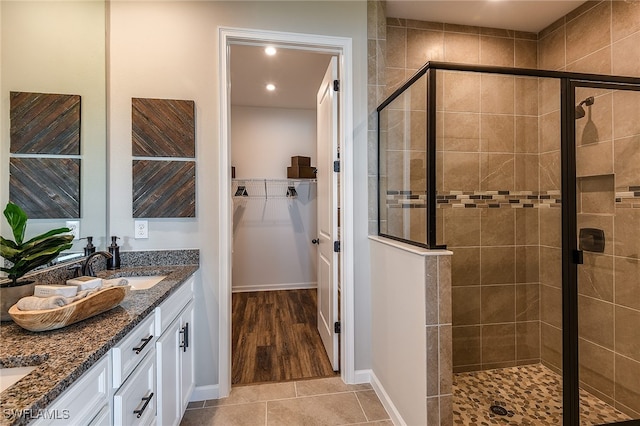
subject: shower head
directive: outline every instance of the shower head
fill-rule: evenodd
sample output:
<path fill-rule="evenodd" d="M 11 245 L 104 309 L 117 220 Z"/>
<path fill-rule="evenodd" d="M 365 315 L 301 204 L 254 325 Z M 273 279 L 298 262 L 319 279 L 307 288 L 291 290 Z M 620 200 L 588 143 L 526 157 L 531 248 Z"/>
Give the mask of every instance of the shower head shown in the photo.
<path fill-rule="evenodd" d="M 575 119 L 579 119 L 585 117 L 586 113 L 582 105 L 590 106 L 594 104 L 594 97 L 588 97 L 582 101 L 576 106 L 575 111 Z"/>

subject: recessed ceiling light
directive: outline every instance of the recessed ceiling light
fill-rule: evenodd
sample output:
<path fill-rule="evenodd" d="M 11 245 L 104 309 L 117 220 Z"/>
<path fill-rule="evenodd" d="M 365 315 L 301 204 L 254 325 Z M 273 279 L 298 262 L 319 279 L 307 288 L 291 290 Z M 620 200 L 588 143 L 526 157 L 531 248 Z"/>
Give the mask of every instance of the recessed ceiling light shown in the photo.
<path fill-rule="evenodd" d="M 270 56 L 271 56 L 275 55 L 277 51 L 276 48 L 272 47 L 273 46 L 269 46 L 265 48 L 265 53 Z"/>
<path fill-rule="evenodd" d="M 266 85 L 266 89 L 269 91 L 274 91 L 276 87 L 275 85 L 270 83 Z"/>

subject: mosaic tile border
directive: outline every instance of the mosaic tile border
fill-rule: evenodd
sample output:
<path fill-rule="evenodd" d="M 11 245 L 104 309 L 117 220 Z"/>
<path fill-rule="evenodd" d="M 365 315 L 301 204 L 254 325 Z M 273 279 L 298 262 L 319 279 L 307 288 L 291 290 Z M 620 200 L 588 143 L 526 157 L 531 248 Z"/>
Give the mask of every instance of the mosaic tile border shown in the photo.
<path fill-rule="evenodd" d="M 615 208 L 640 208 L 640 186 L 630 186 L 628 187 L 616 188 L 615 197 Z"/>
<path fill-rule="evenodd" d="M 561 190 L 539 191 L 518 191 L 498 190 L 496 191 L 450 191 L 436 194 L 437 207 L 442 209 L 451 208 L 542 208 L 561 207 Z M 386 196 L 386 203 L 388 208 L 426 208 L 427 193 L 423 191 L 406 191 L 388 190 Z"/>

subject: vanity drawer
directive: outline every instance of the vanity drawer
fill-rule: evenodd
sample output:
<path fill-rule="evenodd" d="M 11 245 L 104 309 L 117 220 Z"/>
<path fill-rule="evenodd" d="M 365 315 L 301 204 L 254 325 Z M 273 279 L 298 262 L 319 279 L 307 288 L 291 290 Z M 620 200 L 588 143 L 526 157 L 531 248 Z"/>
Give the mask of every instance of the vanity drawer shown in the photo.
<path fill-rule="evenodd" d="M 180 287 L 175 293 L 171 295 L 161 304 L 155 309 L 156 335 L 160 336 L 175 319 L 186 305 L 193 299 L 194 276 L 190 276 Z"/>
<path fill-rule="evenodd" d="M 147 425 L 155 423 L 156 407 L 155 358 L 155 351 L 147 354 L 131 375 L 114 395 L 113 406 L 113 417 L 114 425 L 123 425 L 127 426 L 140 425 Z"/>
<path fill-rule="evenodd" d="M 149 351 L 154 347 L 156 338 L 155 335 L 155 319 L 153 314 L 151 314 L 133 330 L 117 345 L 112 349 L 113 369 L 113 388 L 119 388 Z"/>

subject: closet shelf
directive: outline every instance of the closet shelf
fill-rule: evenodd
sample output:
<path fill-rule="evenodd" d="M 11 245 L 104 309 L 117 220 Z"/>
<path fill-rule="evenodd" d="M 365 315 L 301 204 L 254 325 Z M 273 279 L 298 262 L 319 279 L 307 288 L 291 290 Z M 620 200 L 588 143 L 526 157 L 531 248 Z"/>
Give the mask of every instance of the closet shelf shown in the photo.
<path fill-rule="evenodd" d="M 306 186 L 305 192 L 308 193 L 311 185 L 316 183 L 317 179 L 279 179 L 261 178 L 240 179 L 236 178 L 232 180 L 232 193 L 234 197 L 243 198 L 262 198 L 266 199 L 281 198 L 297 198 L 299 192 L 303 186 Z"/>

